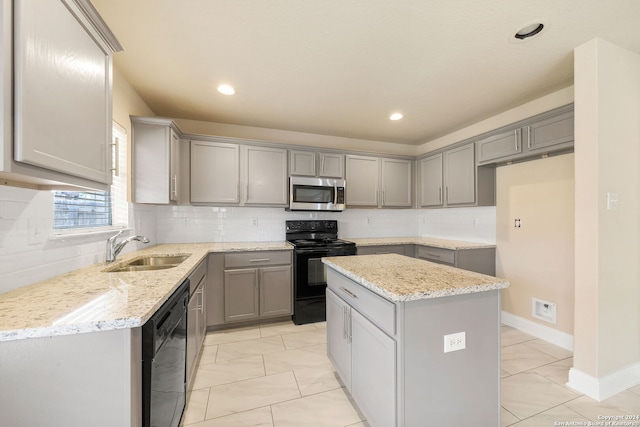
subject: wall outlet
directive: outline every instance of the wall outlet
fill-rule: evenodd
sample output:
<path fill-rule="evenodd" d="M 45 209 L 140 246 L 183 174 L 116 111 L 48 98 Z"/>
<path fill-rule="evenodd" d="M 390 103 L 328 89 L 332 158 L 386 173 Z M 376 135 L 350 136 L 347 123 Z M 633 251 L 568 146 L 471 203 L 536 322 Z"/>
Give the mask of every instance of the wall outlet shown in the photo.
<path fill-rule="evenodd" d="M 458 333 L 450 334 L 444 336 L 444 353 L 446 353 L 461 350 L 466 348 L 466 332 L 460 332 Z"/>
<path fill-rule="evenodd" d="M 253 227 L 257 227 L 258 225 L 258 220 L 257 218 L 253 218 L 252 220 L 251 218 L 251 224 Z"/>

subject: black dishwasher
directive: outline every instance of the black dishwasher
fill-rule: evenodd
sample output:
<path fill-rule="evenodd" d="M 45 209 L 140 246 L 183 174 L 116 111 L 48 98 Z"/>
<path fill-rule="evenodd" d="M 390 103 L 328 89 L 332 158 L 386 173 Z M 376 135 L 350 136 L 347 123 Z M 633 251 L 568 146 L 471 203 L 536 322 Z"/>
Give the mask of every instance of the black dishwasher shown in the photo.
<path fill-rule="evenodd" d="M 143 427 L 178 427 L 184 410 L 186 401 L 186 373 L 187 309 L 189 294 L 189 280 L 187 279 L 142 327 L 142 415 Z"/>

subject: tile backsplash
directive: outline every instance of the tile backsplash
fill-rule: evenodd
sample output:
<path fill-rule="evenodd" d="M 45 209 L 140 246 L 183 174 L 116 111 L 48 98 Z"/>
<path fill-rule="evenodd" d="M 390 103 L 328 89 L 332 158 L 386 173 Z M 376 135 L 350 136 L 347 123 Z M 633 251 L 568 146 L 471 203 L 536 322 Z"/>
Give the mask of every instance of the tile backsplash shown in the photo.
<path fill-rule="evenodd" d="M 285 238 L 285 220 L 308 219 L 335 219 L 339 221 L 339 234 L 342 238 L 427 236 L 495 244 L 495 207 L 430 210 L 400 209 L 349 209 L 341 213 L 318 212 L 288 212 L 281 208 L 210 207 L 198 206 L 160 206 L 129 204 L 129 222 L 135 233 L 145 235 L 154 243 L 263 241 L 279 241 Z M 106 239 L 112 233 L 63 237 L 54 235 L 52 228 L 53 220 L 53 197 L 52 192 L 0 186 L 0 293 L 14 289 L 86 266 L 104 261 Z M 124 248 L 123 254 L 138 249 L 143 244 L 133 243 Z"/>

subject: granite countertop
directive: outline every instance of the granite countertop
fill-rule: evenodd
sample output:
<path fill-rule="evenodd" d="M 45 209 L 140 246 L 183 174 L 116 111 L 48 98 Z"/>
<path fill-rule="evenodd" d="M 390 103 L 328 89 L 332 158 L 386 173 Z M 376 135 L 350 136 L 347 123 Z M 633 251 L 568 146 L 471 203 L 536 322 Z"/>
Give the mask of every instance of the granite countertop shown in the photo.
<path fill-rule="evenodd" d="M 322 259 L 323 263 L 377 294 L 393 302 L 411 301 L 430 298 L 434 298 L 503 289 L 509 287 L 510 283 L 503 279 L 396 254 L 381 254 L 377 255 L 364 255 L 344 257 L 328 257 Z"/>
<path fill-rule="evenodd" d="M 119 257 L 116 262 L 107 266 L 102 263 L 83 268 L 49 279 L 5 293 L 0 295 L 0 342 L 20 339 L 73 334 L 142 326 L 171 295 L 209 253 L 226 252 L 276 250 L 293 250 L 292 244 L 282 241 L 276 242 L 200 243 L 192 244 L 164 244 L 152 246 Z M 180 255 L 190 256 L 177 267 L 163 270 L 131 272 L 107 272 L 103 271 L 140 257 L 151 255 Z"/>
<path fill-rule="evenodd" d="M 474 242 L 451 240 L 427 237 L 395 237 L 391 238 L 344 238 L 347 240 L 356 243 L 356 246 L 398 245 L 407 244 L 412 244 L 436 247 L 453 250 L 475 249 L 486 248 L 495 248 L 496 244 L 489 244 Z"/>

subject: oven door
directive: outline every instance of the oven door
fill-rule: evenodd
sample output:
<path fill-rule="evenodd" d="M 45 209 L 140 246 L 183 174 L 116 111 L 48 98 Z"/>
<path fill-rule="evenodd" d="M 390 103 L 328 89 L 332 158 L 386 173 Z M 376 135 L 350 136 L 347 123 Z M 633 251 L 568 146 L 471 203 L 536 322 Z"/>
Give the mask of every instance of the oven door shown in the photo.
<path fill-rule="evenodd" d="M 316 297 L 324 297 L 327 284 L 327 267 L 322 262 L 322 257 L 355 255 L 355 249 L 351 250 L 343 248 L 308 248 L 304 249 L 297 249 L 295 252 L 295 277 L 294 298 L 297 300 Z"/>

